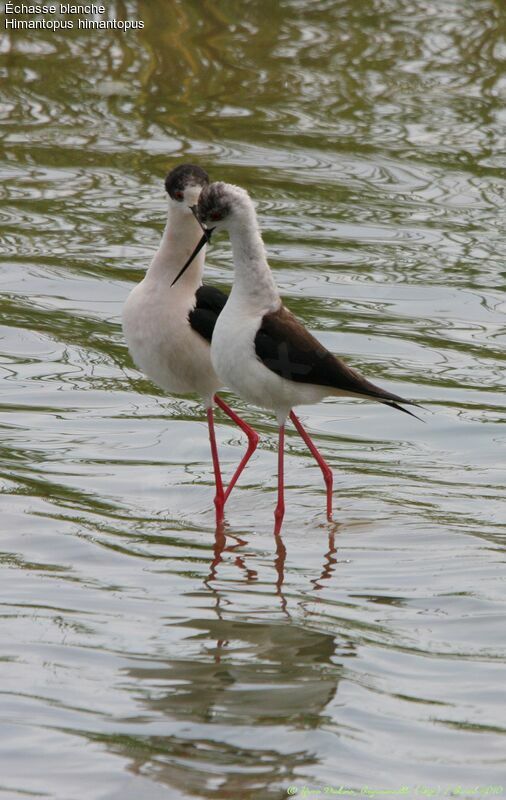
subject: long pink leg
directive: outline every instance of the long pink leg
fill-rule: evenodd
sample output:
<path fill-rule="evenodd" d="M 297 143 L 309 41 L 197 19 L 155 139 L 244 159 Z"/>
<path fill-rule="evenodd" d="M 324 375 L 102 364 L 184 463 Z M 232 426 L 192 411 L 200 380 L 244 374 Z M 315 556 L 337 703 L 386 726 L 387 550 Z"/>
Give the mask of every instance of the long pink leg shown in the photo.
<path fill-rule="evenodd" d="M 298 432 L 317 462 L 322 472 L 326 487 L 327 493 L 327 517 L 330 521 L 332 517 L 332 501 L 333 475 L 331 470 L 323 458 L 314 444 L 298 418 L 292 410 L 289 415 Z"/>
<path fill-rule="evenodd" d="M 283 423 L 279 428 L 278 461 L 278 500 L 274 515 L 275 517 L 275 523 L 274 534 L 277 536 L 280 532 L 285 511 L 284 496 L 284 438 L 285 426 Z"/>
<path fill-rule="evenodd" d="M 258 445 L 259 437 L 255 430 L 245 422 L 217 395 L 214 396 L 214 401 L 232 421 L 238 425 L 248 438 L 248 448 L 234 474 L 224 494 L 224 503 L 227 500 L 229 495 L 245 467 Z"/>
<path fill-rule="evenodd" d="M 217 523 L 221 522 L 223 518 L 223 512 L 225 499 L 221 474 L 214 425 L 214 414 L 212 408 L 208 408 L 206 413 L 208 422 L 210 443 L 215 477 L 216 491 L 214 502 L 216 509 L 216 515 Z"/>

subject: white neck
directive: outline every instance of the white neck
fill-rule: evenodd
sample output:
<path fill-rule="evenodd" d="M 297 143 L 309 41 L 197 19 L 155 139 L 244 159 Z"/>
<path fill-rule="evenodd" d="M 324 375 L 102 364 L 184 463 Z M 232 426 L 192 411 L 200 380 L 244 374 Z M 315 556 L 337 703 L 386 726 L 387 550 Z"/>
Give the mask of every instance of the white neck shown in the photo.
<path fill-rule="evenodd" d="M 280 306 L 280 300 L 279 293 L 267 260 L 265 248 L 258 225 L 255 211 L 252 205 L 238 209 L 230 223 L 229 232 L 233 254 L 235 275 L 231 297 L 242 301 L 248 306 L 260 311 L 274 310 Z"/>
<path fill-rule="evenodd" d="M 167 221 L 159 247 L 146 273 L 146 279 L 170 285 L 192 252 L 202 235 L 202 230 L 192 214 L 188 210 L 178 209 L 171 205 L 169 209 Z M 206 247 L 204 247 L 175 285 L 174 290 L 195 292 L 202 283 L 202 276 L 204 264 Z"/>

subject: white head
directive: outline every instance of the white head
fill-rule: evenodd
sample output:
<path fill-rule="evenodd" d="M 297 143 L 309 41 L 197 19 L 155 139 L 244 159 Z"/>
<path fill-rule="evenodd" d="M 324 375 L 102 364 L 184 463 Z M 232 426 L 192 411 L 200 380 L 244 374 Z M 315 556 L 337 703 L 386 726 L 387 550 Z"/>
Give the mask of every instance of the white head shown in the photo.
<path fill-rule="evenodd" d="M 169 172 L 165 180 L 165 187 L 169 197 L 169 211 L 192 216 L 191 207 L 196 206 L 203 188 L 208 186 L 209 180 L 207 173 L 200 167 L 192 164 L 181 164 Z"/>

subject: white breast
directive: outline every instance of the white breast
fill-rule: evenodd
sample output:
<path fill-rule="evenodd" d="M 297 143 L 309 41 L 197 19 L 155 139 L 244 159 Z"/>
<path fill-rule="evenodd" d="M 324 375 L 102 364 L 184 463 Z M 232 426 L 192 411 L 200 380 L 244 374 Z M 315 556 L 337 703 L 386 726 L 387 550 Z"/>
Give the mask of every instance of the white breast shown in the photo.
<path fill-rule="evenodd" d="M 136 365 L 151 380 L 166 391 L 179 394 L 196 393 L 209 400 L 221 384 L 212 366 L 209 343 L 190 327 L 188 314 L 193 306 L 194 298 L 181 297 L 179 292 L 147 277 L 131 291 L 123 310 L 123 331 L 129 350 Z"/>
<path fill-rule="evenodd" d="M 310 384 L 298 383 L 281 377 L 267 367 L 258 359 L 255 349 L 255 338 L 262 321 L 262 315 L 252 311 L 248 304 L 237 299 L 232 294 L 219 317 L 214 330 L 211 348 L 211 357 L 214 368 L 221 381 L 229 387 L 246 401 L 258 406 L 274 410 L 280 419 L 285 417 L 292 407 L 318 402 L 329 393 L 324 388 Z"/>

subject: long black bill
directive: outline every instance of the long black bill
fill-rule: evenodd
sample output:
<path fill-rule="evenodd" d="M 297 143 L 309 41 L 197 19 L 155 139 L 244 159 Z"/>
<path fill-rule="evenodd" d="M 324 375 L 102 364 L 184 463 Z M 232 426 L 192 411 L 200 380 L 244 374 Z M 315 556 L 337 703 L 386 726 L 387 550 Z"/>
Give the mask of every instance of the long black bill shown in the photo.
<path fill-rule="evenodd" d="M 207 237 L 207 243 L 210 243 L 212 234 L 216 227 L 210 228 L 206 228 L 201 221 L 199 217 L 198 210 L 198 206 L 193 204 L 190 208 L 196 220 L 201 228 L 203 232 Z"/>
<path fill-rule="evenodd" d="M 171 284 L 171 286 L 175 286 L 174 285 L 184 273 L 189 266 L 200 251 L 210 240 L 210 233 L 206 230 L 199 241 L 194 250 Z"/>

